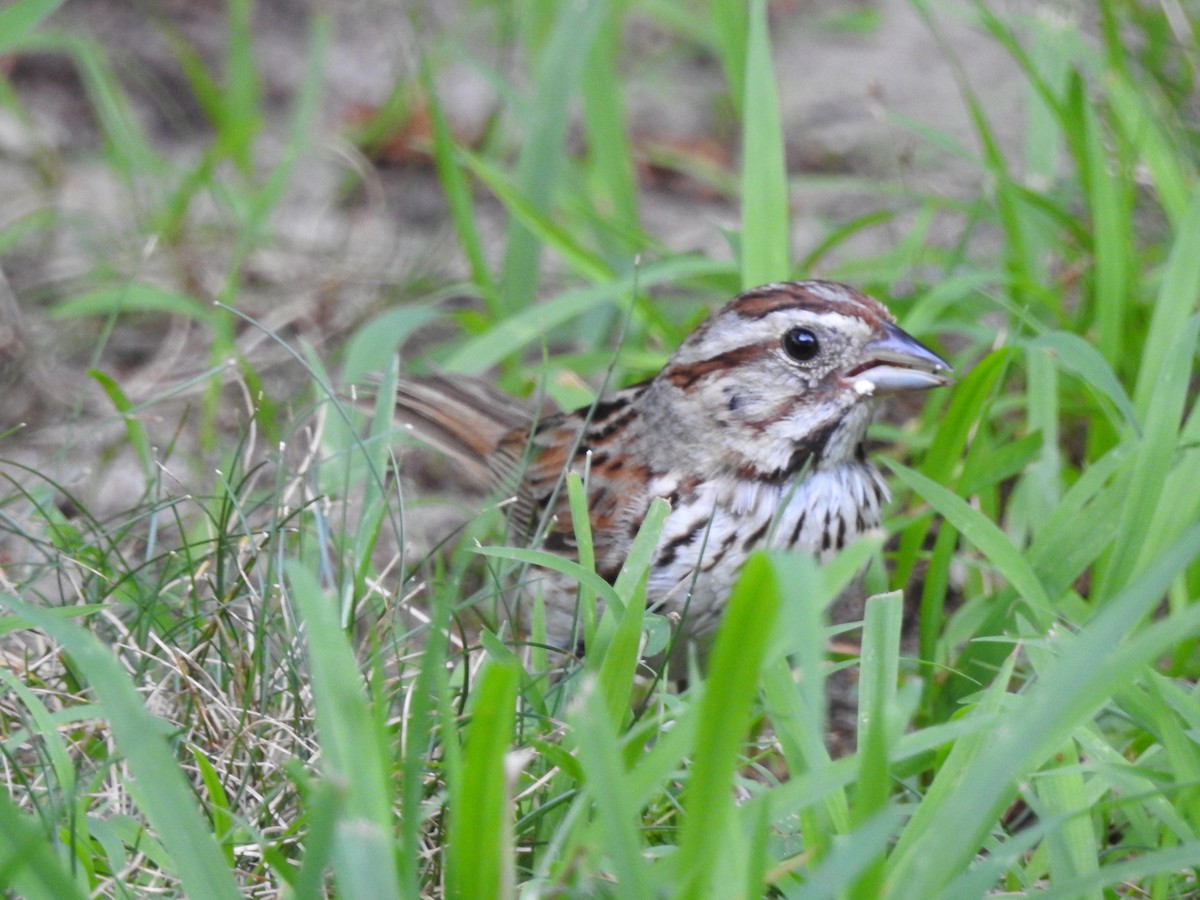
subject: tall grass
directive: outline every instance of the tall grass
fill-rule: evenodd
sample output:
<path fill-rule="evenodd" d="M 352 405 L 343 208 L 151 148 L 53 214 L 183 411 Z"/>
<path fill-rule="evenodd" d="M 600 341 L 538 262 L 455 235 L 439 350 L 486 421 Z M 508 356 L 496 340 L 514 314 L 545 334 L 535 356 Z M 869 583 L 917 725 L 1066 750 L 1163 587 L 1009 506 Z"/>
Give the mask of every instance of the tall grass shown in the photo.
<path fill-rule="evenodd" d="M 309 410 L 226 448 L 206 421 L 216 470 L 203 486 L 173 495 L 134 403 L 113 373 L 95 373 L 148 477 L 144 497 L 126 513 L 101 520 L 45 474 L 5 463 L 4 637 L 0 886 L 17 896 L 247 895 L 968 897 L 1034 893 L 1051 897 L 1194 896 L 1200 856 L 1200 653 L 1200 421 L 1194 375 L 1200 320 L 1200 148 L 1194 124 L 1199 17 L 1191 7 L 1102 0 L 1094 37 L 1050 16 L 1004 17 L 980 1 L 965 9 L 1017 63 L 1028 84 L 1025 157 L 1006 157 L 981 89 L 957 69 L 974 128 L 979 195 L 953 200 L 877 184 L 881 210 L 900 199 L 915 215 L 893 251 L 835 266 L 831 251 L 887 213 L 838 224 L 797 264 L 790 261 L 783 150 L 766 3 L 589 3 L 477 5 L 521 61 L 487 141 L 469 148 L 458 143 L 431 87 L 446 58 L 432 39 L 420 67 L 436 171 L 479 305 L 455 314 L 458 337 L 429 350 L 429 364 L 468 374 L 497 368 L 506 388 L 587 399 L 561 372 L 625 381 L 654 370 L 710 301 L 748 283 L 814 274 L 847 277 L 889 300 L 908 329 L 948 350 L 960 379 L 903 426 L 877 426 L 896 492 L 887 541 L 864 539 L 827 566 L 789 554 L 754 557 L 733 593 L 708 664 L 677 691 L 646 675 L 638 649 L 662 649 L 668 624 L 644 609 L 643 580 L 664 510 L 656 509 L 613 585 L 589 571 L 587 530 L 580 531 L 587 657 L 550 680 L 546 653 L 472 621 L 470 610 L 504 603 L 503 584 L 541 551 L 506 545 L 495 508 L 468 524 L 455 551 L 415 557 L 405 526 L 414 499 L 388 478 L 397 442 L 387 401 L 364 416 L 344 402 L 350 381 L 383 370 L 382 398 L 398 374 L 393 351 L 438 312 L 431 304 L 394 309 L 362 325 L 337 369 L 297 347 L 310 379 Z M 298 94 L 285 153 L 264 174 L 258 140 L 264 117 L 247 2 L 230 3 L 226 58 L 218 75 L 175 33 L 169 39 L 214 134 L 210 153 L 184 168 L 141 131 L 102 48 L 45 24 L 56 2 L 20 0 L 0 11 L 0 52 L 58 52 L 80 69 L 105 137 L 105 163 L 122 178 L 141 227 L 186 254 L 196 197 L 217 197 L 232 223 L 227 275 L 213 306 L 131 275 L 84 284 L 54 310 L 62 319 L 115 322 L 132 311 L 192 316 L 209 332 L 211 417 L 237 328 L 255 326 L 240 308 L 246 253 L 270 238 L 271 218 L 311 140 L 330 22 L 313 18 L 309 80 Z M 623 34 L 645 20 L 721 64 L 742 130 L 741 223 L 730 262 L 671 253 L 639 224 L 640 193 L 625 114 Z M 858 640 L 855 749 L 836 757 L 828 748 L 828 643 Z M 876 593 L 852 635 L 828 626 L 828 607 L 865 564 Z M 508 218 L 498 262 L 483 251 L 483 193 L 501 202 Z M 962 224 L 956 248 L 928 244 L 928 227 L 943 216 Z M 942 13 L 914 0 L 932 34 L 941 37 Z M 249 357 L 237 363 L 252 398 L 261 382 Z M 979 235 L 1000 237 L 994 259 L 974 250 Z M 14 223 L 0 249 L 26 241 L 28 223 Z M 0 99 L 22 119 L 18 94 L 6 88 Z M 678 302 L 652 299 L 668 284 Z"/>

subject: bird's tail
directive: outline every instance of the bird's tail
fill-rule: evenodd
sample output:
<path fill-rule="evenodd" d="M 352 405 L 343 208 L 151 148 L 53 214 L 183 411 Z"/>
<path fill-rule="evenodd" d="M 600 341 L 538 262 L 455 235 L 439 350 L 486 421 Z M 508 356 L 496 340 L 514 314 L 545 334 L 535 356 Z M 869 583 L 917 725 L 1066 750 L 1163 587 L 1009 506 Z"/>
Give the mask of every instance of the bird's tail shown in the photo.
<path fill-rule="evenodd" d="M 535 413 L 509 396 L 479 381 L 461 376 L 432 375 L 399 380 L 396 392 L 397 421 L 418 440 L 445 454 L 463 467 L 464 474 L 480 486 L 494 487 L 497 479 L 494 454 L 504 436 L 518 429 L 529 430 Z"/>

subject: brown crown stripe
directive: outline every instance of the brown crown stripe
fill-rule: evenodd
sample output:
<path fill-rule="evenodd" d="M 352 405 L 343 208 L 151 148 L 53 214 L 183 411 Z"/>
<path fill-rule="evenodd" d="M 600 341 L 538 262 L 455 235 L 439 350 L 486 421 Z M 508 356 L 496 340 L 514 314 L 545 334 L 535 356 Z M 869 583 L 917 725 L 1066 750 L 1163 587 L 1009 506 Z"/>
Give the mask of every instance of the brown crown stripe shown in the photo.
<path fill-rule="evenodd" d="M 772 341 L 765 341 L 739 347 L 716 355 L 708 359 L 672 366 L 664 371 L 662 376 L 680 389 L 690 388 L 699 380 L 715 371 L 721 371 L 742 365 L 764 354 L 776 342 Z"/>
<path fill-rule="evenodd" d="M 817 312 L 829 311 L 832 302 L 809 291 L 809 285 L 826 287 L 842 296 L 842 300 L 833 302 L 838 313 L 859 318 L 872 324 L 880 319 L 891 321 L 891 314 L 876 300 L 844 286 L 831 282 L 811 281 L 802 283 L 791 283 L 786 286 L 752 290 L 740 295 L 730 303 L 729 308 L 741 318 L 756 319 L 781 311 L 804 309 Z"/>

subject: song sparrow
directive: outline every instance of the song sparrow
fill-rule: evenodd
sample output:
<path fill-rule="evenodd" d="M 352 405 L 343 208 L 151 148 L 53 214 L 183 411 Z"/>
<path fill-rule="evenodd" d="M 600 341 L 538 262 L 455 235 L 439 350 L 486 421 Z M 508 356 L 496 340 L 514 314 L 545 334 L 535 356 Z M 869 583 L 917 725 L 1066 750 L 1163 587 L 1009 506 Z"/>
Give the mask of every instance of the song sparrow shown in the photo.
<path fill-rule="evenodd" d="M 754 549 L 799 547 L 827 556 L 866 530 L 877 527 L 888 492 L 879 472 L 865 457 L 863 441 L 878 395 L 946 385 L 949 364 L 895 325 L 883 304 L 843 284 L 815 280 L 765 285 L 741 294 L 696 328 L 652 380 L 605 396 L 590 407 L 538 417 L 508 396 L 471 378 L 440 376 L 402 381 L 398 390 L 398 416 L 423 440 L 454 457 L 474 480 L 507 486 L 516 493 L 508 515 L 514 541 L 530 542 L 543 522 L 542 548 L 575 559 L 576 541 L 562 479 L 565 470 L 587 471 L 588 498 L 597 573 L 614 579 L 653 498 L 664 497 L 672 504 L 647 581 L 647 609 L 663 614 L 679 614 L 682 637 L 702 644 L 715 628 L 740 567 Z M 576 583 L 550 570 L 540 570 L 523 592 L 544 591 L 548 641 L 566 650 L 576 646 Z"/>

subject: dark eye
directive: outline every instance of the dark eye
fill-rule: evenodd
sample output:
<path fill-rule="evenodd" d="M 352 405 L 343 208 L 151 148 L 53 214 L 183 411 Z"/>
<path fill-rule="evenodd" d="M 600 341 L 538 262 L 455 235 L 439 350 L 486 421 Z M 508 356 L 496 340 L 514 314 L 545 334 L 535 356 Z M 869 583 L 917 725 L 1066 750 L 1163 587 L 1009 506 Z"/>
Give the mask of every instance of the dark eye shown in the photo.
<path fill-rule="evenodd" d="M 782 339 L 782 348 L 787 355 L 798 362 L 808 362 L 815 358 L 820 351 L 820 345 L 816 334 L 810 329 L 802 327 L 792 329 L 785 333 Z"/>

